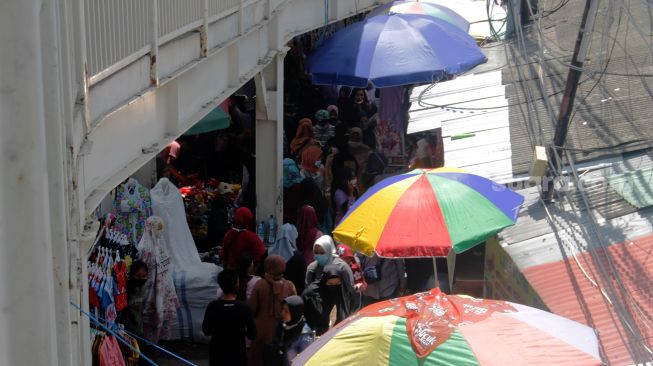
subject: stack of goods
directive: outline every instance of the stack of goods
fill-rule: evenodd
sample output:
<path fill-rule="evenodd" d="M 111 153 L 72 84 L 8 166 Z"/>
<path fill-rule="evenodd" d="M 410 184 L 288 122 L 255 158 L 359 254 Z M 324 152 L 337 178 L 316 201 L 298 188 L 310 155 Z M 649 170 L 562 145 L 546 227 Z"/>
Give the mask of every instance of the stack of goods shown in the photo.
<path fill-rule="evenodd" d="M 213 199 L 217 196 L 220 182 L 216 180 L 212 179 L 206 182 L 198 182 L 192 186 L 186 186 L 179 189 L 183 198 L 189 227 L 194 239 L 199 240 L 207 239 L 208 234 L 210 211 Z"/>

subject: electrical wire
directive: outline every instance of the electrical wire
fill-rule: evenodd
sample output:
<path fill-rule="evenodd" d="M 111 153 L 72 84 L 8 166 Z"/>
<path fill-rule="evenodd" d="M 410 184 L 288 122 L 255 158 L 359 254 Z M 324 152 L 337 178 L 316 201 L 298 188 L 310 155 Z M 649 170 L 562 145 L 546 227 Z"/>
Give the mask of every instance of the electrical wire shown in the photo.
<path fill-rule="evenodd" d="M 112 330 L 107 327 L 91 314 L 83 310 L 79 305 L 74 303 L 75 302 L 70 301 L 70 305 L 77 309 L 82 314 L 86 316 L 93 322 L 98 325 L 106 332 L 112 335 L 119 341 L 124 344 L 132 351 L 138 354 L 140 358 L 148 362 L 152 365 L 158 365 L 149 358 L 143 354 L 129 342 Z"/>
<path fill-rule="evenodd" d="M 636 360 L 650 358 L 651 352 L 646 345 L 641 343 L 641 333 L 638 328 L 632 326 L 634 322 L 632 315 L 628 313 L 627 308 L 621 300 L 616 303 L 612 301 L 607 301 L 607 305 L 612 307 L 620 322 L 628 332 L 625 336 L 631 341 L 626 342 L 619 329 L 621 340 L 631 348 L 631 353 Z M 616 274 L 618 282 L 619 292 L 625 293 L 625 296 L 630 296 L 618 276 L 613 266 L 609 269 L 601 266 L 594 250 L 590 250 L 590 254 L 594 256 L 593 260 L 596 264 L 603 282 L 607 282 L 608 293 L 617 293 L 617 289 L 615 289 L 610 281 Z M 520 44 L 522 52 L 526 54 L 525 44 L 523 42 L 523 34 L 520 34 L 519 27 L 517 30 L 517 43 Z M 540 34 L 539 43 L 540 52 L 543 48 L 543 39 L 545 38 L 542 33 L 541 20 L 540 18 L 537 29 Z M 557 166 L 551 166 L 552 170 L 559 172 L 561 171 L 562 159 L 557 159 Z M 534 102 L 533 98 L 529 96 L 529 91 L 527 90 L 525 95 L 527 101 Z M 582 195 L 582 197 L 587 209 L 590 209 L 586 196 Z M 600 237 L 595 223 L 592 227 L 594 234 Z M 539 62 L 543 67 L 548 61 L 541 57 Z M 604 73 L 601 73 L 599 79 L 595 85 L 598 85 L 602 80 Z M 572 161 L 568 150 L 566 152 L 568 161 Z M 606 294 L 602 288 L 602 292 L 608 296 L 603 296 L 609 300 L 612 296 Z M 581 216 L 575 208 L 574 213 L 579 217 Z M 574 166 L 572 164 L 572 170 L 577 177 Z M 531 124 L 532 120 L 526 119 L 527 124 Z M 587 232 L 584 233 L 589 239 L 591 235 Z M 587 95 L 591 94 L 595 87 L 593 87 Z M 529 127 L 530 134 L 532 134 L 533 129 Z M 616 299 L 622 299 L 627 297 L 616 297 Z M 564 206 L 561 211 L 566 212 Z M 604 63 L 608 64 L 610 58 Z M 528 137 L 533 141 L 533 136 Z M 591 238 L 586 242 L 591 243 Z M 547 97 L 545 103 L 549 102 Z M 603 248 L 605 243 L 601 243 Z M 604 67 L 603 71 L 608 70 Z M 574 208 L 572 203 L 569 204 Z M 614 50 L 614 42 L 612 48 Z M 554 150 L 557 155 L 557 150 Z M 555 193 L 559 195 L 560 192 Z M 528 84 L 526 87 L 530 87 Z M 641 312 L 641 309 L 637 308 Z M 532 14 L 532 6 L 531 11 Z"/>

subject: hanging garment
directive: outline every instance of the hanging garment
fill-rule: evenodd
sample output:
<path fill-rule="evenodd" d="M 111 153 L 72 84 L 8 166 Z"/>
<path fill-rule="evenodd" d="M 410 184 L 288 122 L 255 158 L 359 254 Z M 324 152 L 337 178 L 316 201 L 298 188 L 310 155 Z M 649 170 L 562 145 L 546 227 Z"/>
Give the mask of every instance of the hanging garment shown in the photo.
<path fill-rule="evenodd" d="M 143 308 L 142 319 L 145 338 L 155 343 L 160 339 L 173 339 L 173 331 L 177 321 L 177 309 L 180 305 L 175 291 L 172 274 L 171 261 L 166 252 L 163 220 L 159 217 L 153 216 L 147 219 L 145 232 L 138 246 L 140 255 L 148 268 L 148 278 L 144 286 Z"/>
<path fill-rule="evenodd" d="M 117 309 L 118 313 L 128 306 L 127 301 L 127 265 L 125 261 L 120 261 L 115 263 L 113 267 L 113 271 L 115 278 L 115 286 L 116 290 L 114 294 L 116 311 Z"/>
<path fill-rule="evenodd" d="M 125 366 L 124 359 L 118 342 L 115 337 L 111 335 L 104 338 L 104 340 L 99 348 L 99 366 Z"/>
<path fill-rule="evenodd" d="M 182 270 L 190 268 L 200 265 L 201 261 L 187 222 L 183 199 L 177 187 L 166 178 L 162 178 L 152 189 L 150 193 L 151 194 L 153 214 L 163 219 L 164 227 L 164 242 L 166 252 L 170 257 L 172 264 L 175 269 Z"/>
<path fill-rule="evenodd" d="M 141 185 L 137 180 L 130 178 L 127 182 L 117 188 L 116 196 L 113 203 L 116 214 L 116 220 L 114 224 L 114 229 L 124 234 L 128 237 L 130 244 L 138 244 L 144 231 L 145 220 L 151 215 L 151 205 L 150 194 L 147 188 Z"/>

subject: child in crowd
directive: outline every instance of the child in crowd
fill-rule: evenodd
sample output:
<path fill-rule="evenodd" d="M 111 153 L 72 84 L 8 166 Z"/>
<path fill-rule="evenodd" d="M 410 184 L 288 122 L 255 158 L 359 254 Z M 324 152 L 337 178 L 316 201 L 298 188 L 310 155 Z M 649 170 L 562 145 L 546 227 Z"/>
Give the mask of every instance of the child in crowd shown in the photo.
<path fill-rule="evenodd" d="M 281 315 L 282 319 L 278 324 L 275 333 L 275 338 L 266 348 L 265 362 L 266 366 L 289 366 L 294 358 L 311 344 L 314 338 L 313 332 L 306 322 L 304 315 L 304 304 L 301 296 L 293 295 L 284 299 Z"/>
<path fill-rule="evenodd" d="M 354 278 L 354 288 L 357 292 L 361 293 L 366 290 L 367 286 L 362 269 L 361 268 L 360 263 L 358 259 L 354 254 L 353 250 L 349 246 L 342 244 L 338 244 L 336 250 L 339 257 L 348 264 L 352 271 Z"/>
<path fill-rule="evenodd" d="M 211 337 L 210 348 L 210 366 L 222 365 L 238 366 L 247 364 L 245 338 L 252 340 L 256 338 L 256 328 L 253 317 L 247 303 L 237 299 L 239 276 L 234 270 L 225 269 L 218 276 L 218 283 L 223 292 L 222 298 L 212 302 L 207 307 L 202 326 L 204 334 Z"/>

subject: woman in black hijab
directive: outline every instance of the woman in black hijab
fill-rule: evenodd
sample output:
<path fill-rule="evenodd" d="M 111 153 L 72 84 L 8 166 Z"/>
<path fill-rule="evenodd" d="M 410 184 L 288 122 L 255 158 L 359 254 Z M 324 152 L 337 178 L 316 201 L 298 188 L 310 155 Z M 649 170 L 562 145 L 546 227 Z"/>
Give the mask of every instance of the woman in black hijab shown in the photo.
<path fill-rule="evenodd" d="M 303 296 L 305 303 L 307 323 L 315 330 L 317 335 L 321 335 L 329 329 L 330 325 L 330 315 L 334 305 L 336 308 L 336 319 L 333 325 L 337 324 L 358 310 L 360 306 L 360 297 L 356 292 L 351 283 L 347 280 L 347 276 L 342 273 L 341 269 L 338 265 L 330 264 L 324 267 L 321 279 L 310 284 L 304 292 Z"/>

